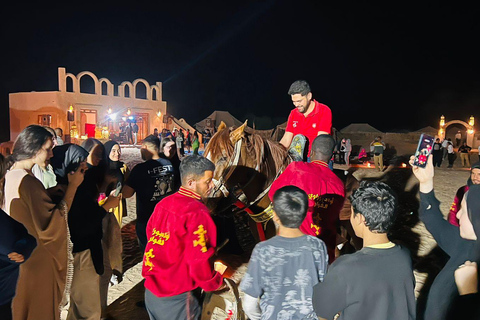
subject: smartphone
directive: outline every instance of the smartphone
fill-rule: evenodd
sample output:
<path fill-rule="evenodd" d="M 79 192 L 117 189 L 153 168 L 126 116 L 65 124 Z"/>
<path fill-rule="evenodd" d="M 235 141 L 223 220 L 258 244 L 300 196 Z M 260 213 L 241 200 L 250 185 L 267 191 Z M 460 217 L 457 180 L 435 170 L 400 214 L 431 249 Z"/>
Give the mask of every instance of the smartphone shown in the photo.
<path fill-rule="evenodd" d="M 427 164 L 428 158 L 432 151 L 434 142 L 434 137 L 430 136 L 426 134 L 422 134 L 420 137 L 417 148 L 415 154 L 414 165 L 423 168 L 425 168 Z"/>
<path fill-rule="evenodd" d="M 117 182 L 116 188 L 114 194 L 115 198 L 116 196 L 117 198 L 120 193 L 122 189 L 122 185 L 121 182 Z"/>

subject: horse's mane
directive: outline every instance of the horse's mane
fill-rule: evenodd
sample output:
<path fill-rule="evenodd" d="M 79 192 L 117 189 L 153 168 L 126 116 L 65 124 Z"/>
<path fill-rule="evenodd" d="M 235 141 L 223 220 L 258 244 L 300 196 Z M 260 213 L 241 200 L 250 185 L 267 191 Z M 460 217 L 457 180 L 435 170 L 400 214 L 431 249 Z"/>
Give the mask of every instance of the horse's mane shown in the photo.
<path fill-rule="evenodd" d="M 214 155 L 221 155 L 230 158 L 233 154 L 234 148 L 230 140 L 230 134 L 229 130 L 226 129 L 219 131 L 212 136 L 205 150 L 204 154 L 211 154 L 213 159 L 215 160 Z"/>
<path fill-rule="evenodd" d="M 288 153 L 286 149 L 277 142 L 266 138 L 254 132 L 249 134 L 245 132 L 243 137 L 247 151 L 255 156 L 256 166 L 265 170 L 274 170 L 275 173 L 285 168 L 288 160 Z M 225 129 L 216 133 L 211 139 L 205 151 L 205 154 L 210 153 L 214 160 L 219 155 L 229 158 L 234 155 L 234 147 L 230 140 L 230 130 Z M 270 155 L 272 161 L 267 161 Z"/>

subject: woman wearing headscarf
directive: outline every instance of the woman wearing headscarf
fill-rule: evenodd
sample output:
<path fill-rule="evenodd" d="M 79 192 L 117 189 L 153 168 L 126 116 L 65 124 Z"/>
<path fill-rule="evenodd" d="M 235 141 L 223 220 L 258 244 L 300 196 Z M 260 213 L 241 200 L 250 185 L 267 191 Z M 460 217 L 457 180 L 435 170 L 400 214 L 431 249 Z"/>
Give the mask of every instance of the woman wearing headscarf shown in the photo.
<path fill-rule="evenodd" d="M 122 187 L 128 176 L 130 172 L 129 168 L 124 162 L 120 161 L 121 157 L 121 150 L 120 145 L 115 141 L 111 140 L 104 143 L 105 150 L 106 172 L 106 194 L 108 194 L 112 191 L 116 189 L 117 183 L 120 183 Z M 122 225 L 122 218 L 127 215 L 126 204 L 125 198 L 124 200 L 123 198 L 118 207 L 114 208 L 113 212 L 120 226 Z"/>
<path fill-rule="evenodd" d="M 25 227 L 30 235 L 35 237 L 37 246 L 27 261 L 21 264 L 16 293 L 12 308 L 14 319 L 60 319 L 60 311 L 67 302 L 73 269 L 72 245 L 70 241 L 67 219 L 77 188 L 83 181 L 86 165 L 82 163 L 74 173 L 68 175 L 69 183 L 64 196 L 58 205 L 53 202 L 40 181 L 33 176 L 31 169 L 35 163 L 43 168 L 52 155 L 52 149 L 53 145 L 52 136 L 47 130 L 37 125 L 31 125 L 24 129 L 17 138 L 14 145 L 12 156 L 14 163 L 6 175 L 3 188 L 5 212 Z"/>
<path fill-rule="evenodd" d="M 460 227 L 453 226 L 446 220 L 440 210 L 440 202 L 436 199 L 433 188 L 434 169 L 432 156 L 429 157 L 426 168 L 421 168 L 413 165 L 414 155 L 410 160 L 414 174 L 420 182 L 420 218 L 439 246 L 449 257 L 448 262 L 436 277 L 428 294 L 424 319 L 429 320 L 460 319 L 457 309 L 453 307 L 455 301 L 460 297 L 454 278 L 454 272 L 467 261 L 478 261 L 480 254 L 480 247 L 476 235 L 480 233 L 480 193 L 479 186 L 473 186 L 473 192 L 470 188 L 462 201 L 461 209 L 457 215 L 460 220 Z"/>
<path fill-rule="evenodd" d="M 104 176 L 104 170 L 102 166 L 104 158 L 104 148 L 100 141 L 90 138 L 82 144 L 88 155 L 86 159 L 88 168 L 83 182 L 78 188 L 69 213 L 69 223 L 71 238 L 73 243 L 74 269 L 68 314 L 67 320 L 82 319 L 100 319 L 101 315 L 99 280 L 104 271 L 102 241 L 102 220 L 107 214 L 108 210 L 118 205 L 118 197 L 110 195 L 101 206 L 98 201 L 100 187 L 102 182 L 98 177 Z"/>
<path fill-rule="evenodd" d="M 103 220 L 103 232 L 104 236 L 102 242 L 104 253 L 104 272 L 100 279 L 100 293 L 102 313 L 104 315 L 107 305 L 108 290 L 111 280 L 113 283 L 121 281 L 123 269 L 122 256 L 122 243 L 121 234 L 122 218 L 127 215 L 126 201 L 122 198 L 120 193 L 120 199 L 119 205 L 109 210 L 112 214 L 106 216 Z M 120 145 L 115 141 L 111 140 L 104 143 L 105 151 L 106 174 L 105 177 L 105 193 L 109 194 L 117 189 L 117 184 L 120 184 L 119 188 L 122 188 L 130 172 L 127 165 L 121 161 L 121 150 Z"/>

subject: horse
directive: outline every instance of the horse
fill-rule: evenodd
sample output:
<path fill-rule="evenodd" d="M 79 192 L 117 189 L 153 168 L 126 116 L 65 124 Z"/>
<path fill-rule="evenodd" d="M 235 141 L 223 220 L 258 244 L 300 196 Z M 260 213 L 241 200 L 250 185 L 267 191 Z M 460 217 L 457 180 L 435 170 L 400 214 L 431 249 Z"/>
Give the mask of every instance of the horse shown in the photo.
<path fill-rule="evenodd" d="M 271 218 L 273 217 L 271 202 L 268 196 L 268 192 L 272 183 L 283 171 L 292 160 L 288 153 L 287 149 L 277 142 L 263 137 L 253 131 L 247 133 L 247 122 L 232 131 L 222 122 L 205 149 L 204 156 L 216 165 L 213 179 L 215 185 L 208 199 L 207 204 L 217 225 L 219 240 L 223 238 L 232 241 L 232 231 L 236 234 L 239 248 L 245 252 L 251 251 L 256 243 L 275 236 L 275 227 Z"/>

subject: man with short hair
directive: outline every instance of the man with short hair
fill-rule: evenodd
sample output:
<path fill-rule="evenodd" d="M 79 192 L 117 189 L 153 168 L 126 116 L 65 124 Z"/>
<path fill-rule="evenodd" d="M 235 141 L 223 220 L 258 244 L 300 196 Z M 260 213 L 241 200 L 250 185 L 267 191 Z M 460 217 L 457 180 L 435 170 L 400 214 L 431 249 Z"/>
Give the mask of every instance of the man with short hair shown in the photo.
<path fill-rule="evenodd" d="M 470 184 L 476 185 L 480 184 L 480 162 L 475 162 L 471 167 L 470 177 L 469 178 L 467 184 L 459 188 L 456 193 L 454 200 L 450 208 L 447 220 L 453 225 L 459 227 L 459 221 L 457 218 L 457 214 L 461 207 L 461 203 L 465 194 L 469 189 Z"/>
<path fill-rule="evenodd" d="M 134 122 L 134 125 L 132 127 L 133 140 L 134 140 L 133 144 L 136 145 L 137 145 L 137 137 L 139 129 L 139 128 L 136 122 Z"/>
<path fill-rule="evenodd" d="M 385 145 L 380 136 L 377 136 L 371 144 L 370 146 L 374 154 L 374 163 L 377 170 L 381 172 L 384 170 L 384 163 L 383 156 L 385 148 Z"/>
<path fill-rule="evenodd" d="M 368 182 L 364 181 L 351 197 L 352 209 L 350 220 L 356 235 L 362 238 L 364 242 L 363 249 L 355 253 L 341 256 L 331 265 L 323 282 L 314 285 L 313 303 L 314 309 L 319 319 L 333 319 L 339 312 L 341 320 L 356 319 L 382 319 L 395 320 L 415 319 L 416 313 L 416 304 L 414 291 L 415 283 L 411 258 L 408 250 L 389 241 L 387 234 L 395 219 L 397 202 L 392 190 L 385 184 L 381 182 Z"/>
<path fill-rule="evenodd" d="M 447 148 L 448 165 L 447 168 L 452 168 L 456 157 L 453 145 L 449 138 L 449 142 Z"/>
<path fill-rule="evenodd" d="M 470 155 L 471 147 L 467 145 L 468 144 L 464 141 L 462 145 L 458 148 L 458 151 L 460 155 L 462 166 L 462 167 L 466 167 L 469 168 L 470 166 Z"/>
<path fill-rule="evenodd" d="M 296 80 L 290 87 L 288 93 L 291 97 L 293 104 L 296 107 L 291 111 L 289 115 L 285 132 L 280 142 L 292 155 L 295 161 L 301 161 L 305 159 L 304 149 L 306 136 L 308 147 L 308 157 L 310 154 L 311 146 L 315 137 L 321 134 L 331 134 L 332 120 L 332 114 L 329 107 L 312 99 L 312 94 L 309 84 L 303 80 Z"/>
<path fill-rule="evenodd" d="M 158 138 L 153 135 L 148 135 L 142 142 L 140 152 L 144 162 L 136 165 L 132 170 L 122 190 L 122 197 L 129 198 L 136 194 L 136 212 L 137 216 L 136 225 L 136 231 L 140 247 L 143 253 L 147 242 L 146 228 L 147 223 L 157 203 L 167 196 L 174 193 L 175 171 L 170 161 L 159 157 L 159 148 L 160 142 Z"/>
<path fill-rule="evenodd" d="M 321 134 L 314 139 L 311 148 L 310 163 L 298 161 L 290 163 L 284 171 L 273 183 L 269 192 L 269 196 L 272 201 L 277 190 L 284 186 L 291 185 L 297 186 L 308 194 L 309 200 L 309 208 L 305 219 L 299 229 L 306 234 L 314 236 L 323 240 L 327 246 L 330 264 L 335 260 L 336 231 L 340 210 L 342 209 L 344 200 L 344 184 L 328 167 L 328 161 L 331 159 L 335 145 L 334 139 L 329 134 Z"/>
<path fill-rule="evenodd" d="M 133 134 L 132 129 L 133 131 L 130 121 L 125 128 L 126 142 L 128 144 L 133 144 Z"/>
<path fill-rule="evenodd" d="M 448 152 L 447 149 L 449 142 L 450 141 L 446 138 L 444 138 L 444 140 L 442 142 L 443 157 L 442 157 L 443 159 L 441 160 L 445 160 L 447 157 Z"/>
<path fill-rule="evenodd" d="M 143 261 L 142 275 L 145 279 L 145 303 L 150 319 L 199 319 L 201 312 L 201 307 L 197 299 L 196 294 L 199 288 L 208 291 L 220 290 L 225 287 L 222 275 L 214 270 L 212 258 L 216 250 L 216 227 L 204 202 L 213 187 L 213 174 L 216 166 L 204 157 L 193 155 L 185 158 L 180 165 L 180 170 L 182 186 L 179 191 L 161 200 L 156 206 L 147 226 L 147 234 L 148 240 Z"/>

